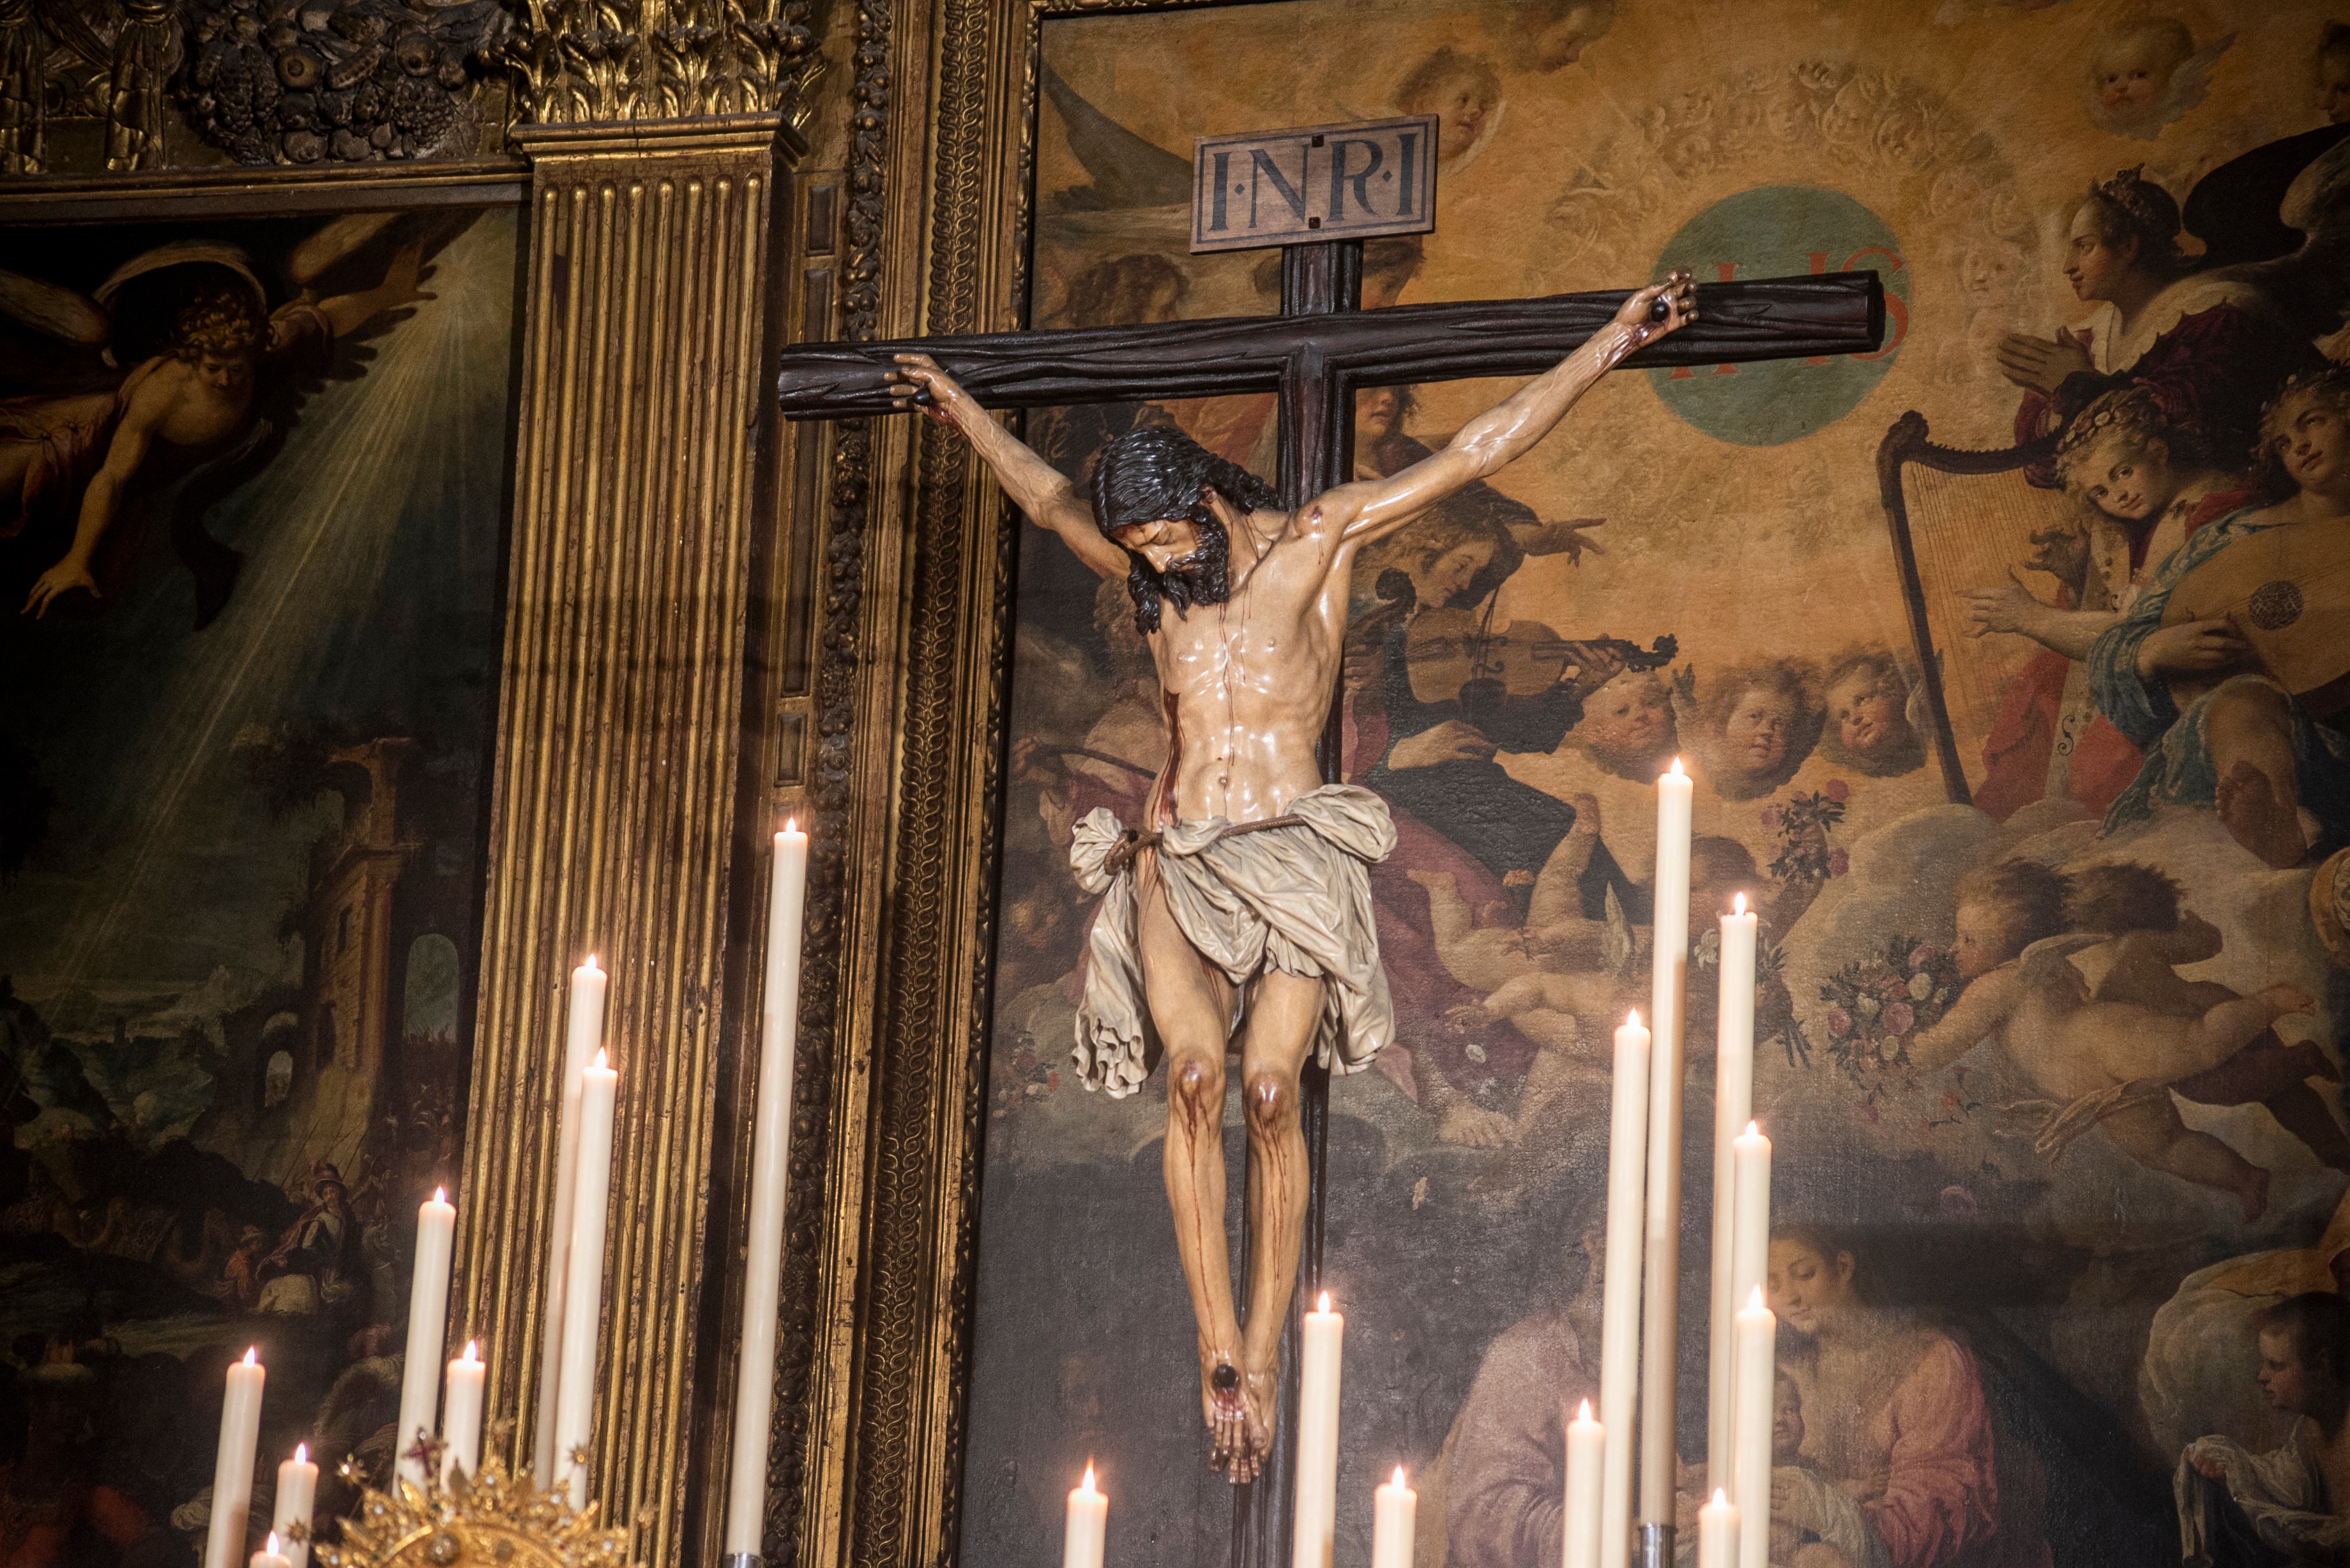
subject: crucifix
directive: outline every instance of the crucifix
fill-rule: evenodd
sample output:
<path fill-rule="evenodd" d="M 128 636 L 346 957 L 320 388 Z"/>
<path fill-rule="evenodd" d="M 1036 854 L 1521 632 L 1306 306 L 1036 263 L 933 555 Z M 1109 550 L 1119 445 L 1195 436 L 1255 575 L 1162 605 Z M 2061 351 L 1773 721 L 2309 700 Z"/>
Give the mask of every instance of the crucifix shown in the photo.
<path fill-rule="evenodd" d="M 1215 1463 L 1236 1485 L 1232 1560 L 1243 1568 L 1272 1568 L 1286 1538 L 1291 1488 L 1248 1484 L 1291 1469 L 1297 1312 L 1320 1286 L 1328 1071 L 1361 1067 L 1392 1032 L 1363 877 L 1394 842 L 1383 802 L 1335 778 L 1339 659 L 1352 551 L 1534 444 L 1599 375 L 1618 365 L 1692 366 L 1875 351 L 1883 338 L 1884 296 L 1873 272 L 1693 286 L 1683 273 L 1646 290 L 1360 311 L 1362 242 L 1315 235 L 1284 246 L 1279 317 L 814 346 L 784 355 L 777 390 L 788 419 L 851 417 L 921 408 L 969 438 L 1017 504 L 1103 576 L 1127 577 L 1166 693 L 1170 757 L 1142 824 L 1080 824 L 1075 857 L 1081 880 L 1106 898 L 1095 925 L 1076 1063 L 1089 1084 L 1128 1093 L 1165 1052 L 1169 1079 L 1168 1187 L 1201 1333 L 1202 1407 Z M 1273 488 L 1165 429 L 1136 430 L 1103 449 L 1091 504 L 984 410 L 1276 393 L 1279 483 Z M 1351 484 L 1354 396 L 1359 389 L 1516 373 L 1539 378 L 1434 457 L 1390 479 Z M 1239 1049 L 1253 1174 L 1241 1244 L 1245 1314 L 1236 1309 L 1222 1221 L 1225 1058 Z M 1308 911 L 1292 926 L 1266 909 L 1292 904 Z"/>

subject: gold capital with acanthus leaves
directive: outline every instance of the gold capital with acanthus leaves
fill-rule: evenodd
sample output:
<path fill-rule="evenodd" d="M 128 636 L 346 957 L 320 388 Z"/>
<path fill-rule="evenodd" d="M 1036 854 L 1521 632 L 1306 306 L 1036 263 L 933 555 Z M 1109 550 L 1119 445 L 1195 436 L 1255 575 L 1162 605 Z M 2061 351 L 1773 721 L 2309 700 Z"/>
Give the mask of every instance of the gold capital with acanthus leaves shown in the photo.
<path fill-rule="evenodd" d="M 807 22 L 815 0 L 528 0 L 526 26 L 500 47 L 499 59 L 514 78 L 514 111 L 517 124 L 573 125 L 777 114 L 796 130 L 812 109 L 808 92 L 824 65 Z"/>
<path fill-rule="evenodd" d="M 397 1477 L 390 1492 L 366 1488 L 355 1515 L 341 1521 L 341 1544 L 315 1546 L 312 1556 L 324 1568 L 632 1568 L 628 1532 L 599 1528 L 597 1504 L 571 1509 L 564 1488 L 542 1493 L 524 1476 L 513 1476 L 494 1452 L 471 1479 L 457 1471 L 445 1489 L 437 1479 L 438 1464 L 429 1466 L 424 1487 Z"/>

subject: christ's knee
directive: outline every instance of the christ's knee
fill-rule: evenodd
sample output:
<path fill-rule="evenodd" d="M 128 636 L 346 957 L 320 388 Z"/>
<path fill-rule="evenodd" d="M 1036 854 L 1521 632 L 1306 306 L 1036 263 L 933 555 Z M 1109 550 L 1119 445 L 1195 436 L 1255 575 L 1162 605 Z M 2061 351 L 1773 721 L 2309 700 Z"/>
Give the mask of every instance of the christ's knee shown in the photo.
<path fill-rule="evenodd" d="M 1253 1136 L 1268 1141 L 1284 1135 L 1297 1125 L 1297 1087 L 1294 1081 L 1275 1073 L 1251 1074 L 1245 1088 L 1246 1115 Z"/>
<path fill-rule="evenodd" d="M 1224 1096 L 1224 1081 L 1221 1064 L 1204 1058 L 1188 1057 L 1170 1064 L 1170 1115 L 1193 1129 L 1214 1127 L 1221 1120 Z"/>

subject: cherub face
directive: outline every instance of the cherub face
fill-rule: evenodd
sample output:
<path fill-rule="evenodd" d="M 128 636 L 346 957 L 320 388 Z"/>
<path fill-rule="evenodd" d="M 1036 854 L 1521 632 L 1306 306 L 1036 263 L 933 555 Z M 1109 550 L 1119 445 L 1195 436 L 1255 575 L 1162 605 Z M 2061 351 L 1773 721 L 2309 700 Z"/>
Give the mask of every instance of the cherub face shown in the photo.
<path fill-rule="evenodd" d="M 1471 539 L 1456 544 L 1428 561 L 1414 576 L 1420 604 L 1434 606 L 1450 606 L 1467 593 L 1479 573 L 1491 562 L 1494 546 L 1489 539 Z"/>
<path fill-rule="evenodd" d="M 1444 151 L 1463 151 L 1473 146 L 1482 134 L 1494 105 L 1492 97 L 1474 80 L 1465 78 L 1441 86 L 1423 110 L 1439 113 L 1449 146 Z"/>
<path fill-rule="evenodd" d="M 1400 395 L 1399 389 L 1391 387 L 1370 389 L 1358 396 L 1356 419 L 1356 443 L 1358 453 L 1396 433 L 1400 426 Z"/>
<path fill-rule="evenodd" d="M 1727 760 L 1733 766 L 1756 774 L 1768 773 L 1781 764 L 1786 757 L 1794 714 L 1793 704 L 1783 692 L 1755 689 L 1745 692 L 1724 722 L 1722 736 Z"/>
<path fill-rule="evenodd" d="M 1772 1447 L 1774 1456 L 1789 1456 L 1799 1452 L 1805 1435 L 1805 1429 L 1800 1396 L 1792 1379 L 1782 1375 L 1774 1385 Z"/>
<path fill-rule="evenodd" d="M 1951 950 L 1960 978 L 1971 979 L 1988 972 L 2015 956 L 2008 911 L 1995 904 L 1979 901 L 1963 901 L 1957 908 L 1955 921 L 1956 932 Z"/>
<path fill-rule="evenodd" d="M 2342 124 L 2350 120 L 2350 54 L 2334 53 L 2322 57 L 2318 68 L 2318 108 L 2331 124 Z"/>
<path fill-rule="evenodd" d="M 2290 411 L 2290 422 L 2276 445 L 2285 471 L 2302 489 L 2332 497 L 2350 492 L 2350 426 L 2346 426 L 2343 414 L 2326 399 L 2308 397 Z"/>
<path fill-rule="evenodd" d="M 1536 70 L 1553 72 L 1576 63 L 1589 45 L 1605 36 L 1613 25 L 1615 9 L 1614 0 L 1586 0 L 1568 6 L 1555 20 L 1542 27 L 1533 39 L 1532 58 Z"/>
<path fill-rule="evenodd" d="M 2067 479 L 2083 497 L 2108 515 L 2126 522 L 2141 523 L 2159 514 L 2175 497 L 2178 481 L 2168 460 L 2168 452 L 2160 441 L 2139 442 L 2118 433 L 2106 436 L 2067 465 Z"/>
<path fill-rule="evenodd" d="M 2114 44 L 2100 58 L 2094 73 L 2094 83 L 2102 107 L 2108 114 L 2123 114 L 2149 105 L 2167 84 L 2178 63 L 2168 49 L 2154 38 L 2135 38 Z"/>
<path fill-rule="evenodd" d="M 2258 1335 L 2259 1367 L 2255 1376 L 2275 1408 L 2297 1415 L 2308 1409 L 2312 1391 L 2310 1372 L 2297 1345 L 2297 1334 L 2288 1327 L 2262 1331 Z"/>
<path fill-rule="evenodd" d="M 217 392 L 233 391 L 249 381 L 253 369 L 253 358 L 248 355 L 220 355 L 205 352 L 195 362 L 195 372 L 205 386 Z"/>
<path fill-rule="evenodd" d="M 1829 691 L 1827 697 L 1829 711 L 1843 747 L 1866 758 L 1897 740 L 1907 728 L 1899 701 L 1876 673 L 1861 670 L 1846 677 Z"/>
<path fill-rule="evenodd" d="M 1603 756 L 1637 760 L 1651 759 L 1672 743 L 1674 725 L 1667 699 L 1653 672 L 1625 670 L 1606 682 L 1584 703 L 1584 716 L 1575 731 L 1575 737 Z"/>
<path fill-rule="evenodd" d="M 2096 226 L 2096 213 L 2093 206 L 2085 203 L 2074 220 L 2068 237 L 2064 271 L 2077 297 L 2085 302 L 2108 300 L 2136 261 L 2136 242 L 2130 239 L 2116 245 L 2106 242 Z"/>

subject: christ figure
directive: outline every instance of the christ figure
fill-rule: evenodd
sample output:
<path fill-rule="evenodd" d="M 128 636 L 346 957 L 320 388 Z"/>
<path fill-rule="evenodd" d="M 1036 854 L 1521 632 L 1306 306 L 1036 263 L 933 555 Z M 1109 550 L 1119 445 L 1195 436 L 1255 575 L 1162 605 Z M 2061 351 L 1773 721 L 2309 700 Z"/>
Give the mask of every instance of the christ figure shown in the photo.
<path fill-rule="evenodd" d="M 1202 1400 L 1215 1467 L 1236 1485 L 1256 1478 L 1273 1443 L 1280 1330 L 1294 1290 L 1309 1196 L 1298 1081 L 1309 1048 L 1333 1074 L 1362 1069 L 1393 1035 L 1391 1007 L 1377 949 L 1367 872 L 1396 842 L 1384 801 L 1363 787 L 1324 783 L 1314 753 L 1338 683 L 1355 552 L 1529 451 L 1604 373 L 1697 315 L 1690 275 L 1677 272 L 1664 284 L 1633 293 L 1613 320 L 1558 365 L 1459 431 L 1447 447 L 1394 475 L 1342 484 L 1286 513 L 1265 483 L 1167 427 L 1139 428 L 1104 447 L 1091 479 L 1090 507 L 1066 478 L 1003 430 L 928 356 L 902 354 L 889 378 L 900 410 L 920 406 L 968 438 L 1017 505 L 1103 576 L 1124 576 L 1157 670 L 1169 753 L 1136 828 L 1100 807 L 1077 825 L 1071 856 L 1082 886 L 1106 896 L 1093 928 L 1075 1058 L 1087 1085 L 1121 1096 L 1137 1089 L 1162 1054 L 1170 1073 L 1163 1169 L 1196 1319 Z M 1236 1311 L 1223 1222 L 1226 1181 L 1221 1134 L 1228 1055 L 1237 1050 L 1244 1093 L 1252 1248 L 1246 1331 Z"/>

